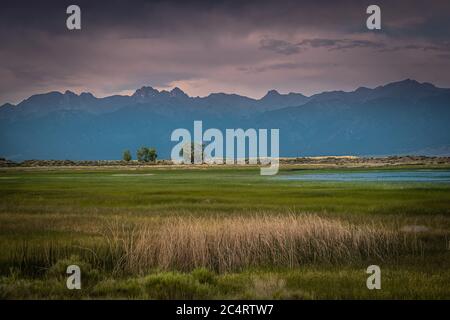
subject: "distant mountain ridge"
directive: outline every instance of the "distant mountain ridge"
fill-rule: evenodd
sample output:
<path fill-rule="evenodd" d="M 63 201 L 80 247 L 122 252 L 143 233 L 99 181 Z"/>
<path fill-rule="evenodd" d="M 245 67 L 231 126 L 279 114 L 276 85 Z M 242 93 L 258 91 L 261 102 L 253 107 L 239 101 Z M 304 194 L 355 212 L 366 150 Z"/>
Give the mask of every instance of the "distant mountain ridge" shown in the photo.
<path fill-rule="evenodd" d="M 438 88 L 429 83 L 420 83 L 414 80 L 407 79 L 371 89 L 362 87 L 350 92 L 338 91 L 325 92 L 309 96 L 298 93 L 281 94 L 271 89 L 263 98 L 256 99 L 234 94 L 214 93 L 204 97 L 191 97 L 178 88 L 160 91 L 148 86 L 141 87 L 131 96 L 113 96 L 98 98 L 90 93 L 56 92 L 34 95 L 16 105 L 6 104 L 0 107 L 0 156 L 14 160 L 35 159 L 119 159 L 123 149 L 134 150 L 141 145 L 151 145 L 158 149 L 160 157 L 168 158 L 173 144 L 170 140 L 170 133 L 175 129 L 181 127 L 192 130 L 193 120 L 203 120 L 205 127 L 225 128 L 280 128 L 280 148 L 282 156 L 341 155 L 345 154 L 364 155 L 422 154 L 431 155 L 435 154 L 444 155 L 450 150 L 450 89 Z"/>
<path fill-rule="evenodd" d="M 39 112 L 44 113 L 59 110 L 81 110 L 97 114 L 113 112 L 120 108 L 138 104 L 145 104 L 153 107 L 182 104 L 187 108 L 194 106 L 198 107 L 215 108 L 219 111 L 226 111 L 221 108 L 229 108 L 236 109 L 243 108 L 250 109 L 252 108 L 259 112 L 274 108 L 281 108 L 287 106 L 301 105 L 307 101 L 307 97 L 299 93 L 280 94 L 275 90 L 270 90 L 264 97 L 259 100 L 235 94 L 217 93 L 212 93 L 205 97 L 191 97 L 184 93 L 180 88 L 176 87 L 170 91 L 162 90 L 160 91 L 148 86 L 143 86 L 135 91 L 131 96 L 115 95 L 102 98 L 97 98 L 91 93 L 84 92 L 79 95 L 69 91 L 63 93 L 54 91 L 47 93 L 34 95 L 24 100 L 15 106 L 9 103 L 0 107 L 0 115 L 4 109 L 11 109 L 15 107 L 22 108 L 24 113 L 33 112 Z"/>

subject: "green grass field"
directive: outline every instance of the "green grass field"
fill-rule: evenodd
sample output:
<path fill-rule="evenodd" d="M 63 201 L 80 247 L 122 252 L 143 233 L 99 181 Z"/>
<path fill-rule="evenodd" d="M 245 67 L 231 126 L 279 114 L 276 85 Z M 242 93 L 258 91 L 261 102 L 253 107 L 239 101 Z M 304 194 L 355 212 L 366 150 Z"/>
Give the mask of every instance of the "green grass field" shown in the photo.
<path fill-rule="evenodd" d="M 260 176 L 258 167 L 147 168 L 133 169 L 4 169 L 0 171 L 0 298 L 77 298 L 212 299 L 216 298 L 335 299 L 450 299 L 450 183 L 390 182 L 340 182 L 283 180 L 275 177 Z M 70 264 L 80 265 L 82 272 L 82 290 L 67 290 L 66 285 L 66 267 Z M 372 264 L 380 265 L 382 272 L 382 290 L 367 290 L 365 269 Z M 309 169 L 298 166 L 285 166 L 278 175 L 375 169 Z"/>

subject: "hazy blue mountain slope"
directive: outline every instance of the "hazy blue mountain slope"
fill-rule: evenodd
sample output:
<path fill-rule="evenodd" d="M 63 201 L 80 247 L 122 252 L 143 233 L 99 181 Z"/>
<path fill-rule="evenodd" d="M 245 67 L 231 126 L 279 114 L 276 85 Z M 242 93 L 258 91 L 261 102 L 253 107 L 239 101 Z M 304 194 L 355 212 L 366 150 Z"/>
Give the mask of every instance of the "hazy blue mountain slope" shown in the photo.
<path fill-rule="evenodd" d="M 42 159 L 118 159 L 124 149 L 136 150 L 141 145 L 155 146 L 161 158 L 169 158 L 172 146 L 176 143 L 170 141 L 170 133 L 177 128 L 186 128 L 192 130 L 193 120 L 203 120 L 204 129 L 215 127 L 223 130 L 227 128 L 280 128 L 281 156 L 328 155 L 339 154 L 376 155 L 425 153 L 429 154 L 447 152 L 450 148 L 450 90 L 438 88 L 428 83 L 419 83 L 413 80 L 405 80 L 372 89 L 360 88 L 352 92 L 326 92 L 308 97 L 297 93 L 286 94 L 270 91 L 262 98 L 258 100 L 238 95 L 218 93 L 203 97 L 190 97 L 177 88 L 170 91 L 159 91 L 149 87 L 142 87 L 130 96 L 116 96 L 97 98 L 89 93 L 75 94 L 68 91 L 64 93 L 54 92 L 32 96 L 15 106 L 8 104 L 0 107 L 0 156 L 15 160 L 35 158 Z"/>

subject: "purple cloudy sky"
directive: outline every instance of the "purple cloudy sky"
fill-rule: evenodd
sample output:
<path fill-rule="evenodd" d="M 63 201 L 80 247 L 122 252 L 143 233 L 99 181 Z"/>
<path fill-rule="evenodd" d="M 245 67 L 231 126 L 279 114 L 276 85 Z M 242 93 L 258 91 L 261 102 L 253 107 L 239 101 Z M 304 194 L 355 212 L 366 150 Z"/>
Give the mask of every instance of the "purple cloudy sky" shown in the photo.
<path fill-rule="evenodd" d="M 450 1 L 431 0 L 367 1 L 263 1 L 81 1 L 77 0 L 41 1 L 5 0 L 0 5 L 0 104 L 7 102 L 16 103 L 33 94 L 56 90 L 89 91 L 98 96 L 132 93 L 136 88 L 147 85 L 160 89 L 179 87 L 192 96 L 203 96 L 213 92 L 231 92 L 259 98 L 272 88 L 285 93 L 292 91 L 310 94 L 327 90 L 352 90 L 360 86 L 371 87 L 393 81 L 411 78 L 450 88 Z M 82 9 L 82 31 L 68 31 L 65 26 L 66 6 L 77 3 Z M 365 11 L 369 4 L 378 4 L 382 11 L 382 31 L 368 31 L 365 26 L 367 15 Z"/>

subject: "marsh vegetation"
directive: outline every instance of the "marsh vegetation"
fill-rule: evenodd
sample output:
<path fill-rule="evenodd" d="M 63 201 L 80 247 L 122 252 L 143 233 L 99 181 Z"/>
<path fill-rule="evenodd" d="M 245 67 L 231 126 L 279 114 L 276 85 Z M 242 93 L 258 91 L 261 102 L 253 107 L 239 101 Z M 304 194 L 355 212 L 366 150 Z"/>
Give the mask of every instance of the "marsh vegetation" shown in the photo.
<path fill-rule="evenodd" d="M 188 169 L 173 168 L 45 170 L 4 169 L 0 175 L 0 293 L 2 298 L 226 298 L 449 298 L 450 268 L 450 185 L 446 183 L 390 182 L 348 182 L 287 180 L 261 177 L 257 168 L 208 167 Z M 383 275 L 383 290 L 367 291 L 365 269 L 371 264 L 381 265 Z M 82 290 L 68 290 L 65 285 L 68 264 L 78 264 L 82 271 Z M 308 170 L 286 167 L 281 170 L 280 175 L 343 172 L 335 169 Z"/>

